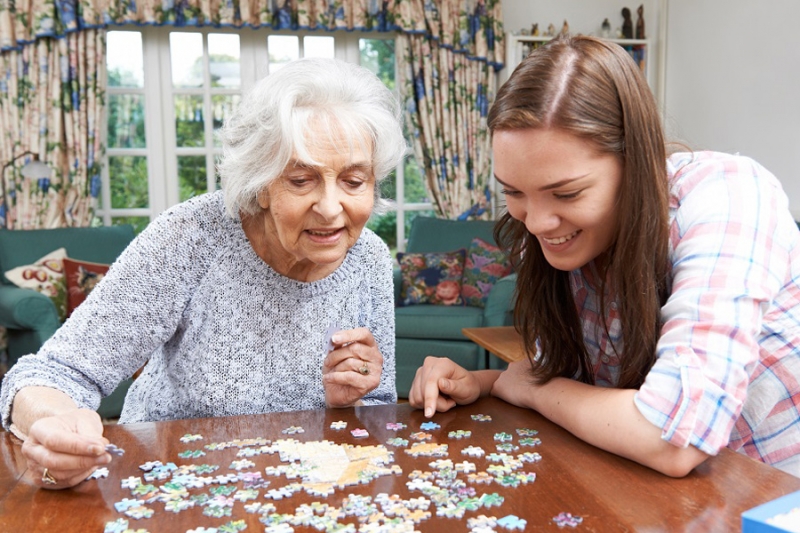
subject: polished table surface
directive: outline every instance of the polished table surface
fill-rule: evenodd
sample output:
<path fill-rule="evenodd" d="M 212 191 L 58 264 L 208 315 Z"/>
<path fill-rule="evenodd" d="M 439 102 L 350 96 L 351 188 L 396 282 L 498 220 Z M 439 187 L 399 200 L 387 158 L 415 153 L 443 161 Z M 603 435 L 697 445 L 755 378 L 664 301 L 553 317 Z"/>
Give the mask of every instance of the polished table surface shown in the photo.
<path fill-rule="evenodd" d="M 500 326 L 498 327 L 488 327 L 462 328 L 462 333 L 468 338 L 491 353 L 508 363 L 514 362 L 525 358 L 525 352 L 521 337 L 517 332 L 513 326 Z"/>
<path fill-rule="evenodd" d="M 496 493 L 504 498 L 502 505 L 466 511 L 462 519 L 437 516 L 435 503 L 430 504 L 431 515 L 414 526 L 420 532 L 469 531 L 466 519 L 480 515 L 502 518 L 513 514 L 528 521 L 523 531 L 566 531 L 552 520 L 563 511 L 584 518 L 574 531 L 728 532 L 741 530 L 741 512 L 800 489 L 800 479 L 726 449 L 684 478 L 674 479 L 587 445 L 532 411 L 520 409 L 492 397 L 432 417 L 441 428 L 428 430 L 433 442 L 447 444 L 452 462 L 472 461 L 481 472 L 494 463 L 486 456 L 495 451 L 497 433 L 511 433 L 514 446 L 522 444 L 515 429 L 536 429 L 542 444 L 534 447 L 521 446 L 512 456 L 528 451 L 541 454 L 541 461 L 525 464 L 520 471 L 536 473 L 535 481 L 512 488 L 494 482 L 479 485 L 459 471 L 458 475 L 467 489 L 474 488 L 477 496 Z M 106 523 L 126 517 L 115 509 L 114 503 L 132 497 L 131 490 L 121 487 L 121 479 L 144 474 L 138 467 L 148 461 L 220 465 L 213 475 L 237 473 L 229 468 L 240 447 L 206 451 L 206 455 L 195 459 L 179 459 L 178 454 L 187 450 L 203 450 L 205 445 L 249 438 L 292 439 L 302 442 L 328 440 L 336 443 L 369 446 L 384 445 L 394 453 L 394 462 L 403 472 L 386 475 L 358 485 L 338 489 L 330 496 L 312 496 L 301 490 L 290 497 L 268 501 L 266 491 L 297 481 L 265 474 L 265 467 L 286 465 L 277 454 L 262 454 L 250 458 L 256 465 L 247 471 L 260 471 L 272 485 L 259 491 L 257 502 L 272 502 L 280 513 L 296 513 L 301 504 L 320 502 L 332 507 L 341 506 L 347 493 L 373 497 L 383 493 L 409 500 L 424 495 L 406 486 L 413 471 L 432 472 L 434 457 L 414 457 L 404 452 L 416 442 L 411 437 L 425 420 L 421 412 L 407 404 L 107 426 L 106 437 L 126 452 L 113 458 L 107 478 L 88 480 L 72 490 L 54 491 L 41 490 L 34 486 L 21 458 L 19 441 L 7 432 L 0 435 L 0 530 L 4 532 L 103 532 Z M 163 502 L 145 504 L 155 512 L 151 518 L 129 519 L 129 529 L 156 532 L 185 532 L 197 527 L 218 528 L 234 520 L 244 520 L 248 531 L 265 531 L 258 514 L 246 513 L 243 502 L 234 502 L 231 517 L 215 518 L 204 515 L 200 505 L 177 513 L 167 511 Z M 481 446 L 488 454 L 475 458 L 461 453 L 468 446 Z M 351 531 L 368 531 L 364 524 L 359 528 L 356 516 L 341 515 L 337 522 L 357 524 Z M 393 447 L 386 442 L 395 436 L 410 440 L 408 446 Z M 202 441 L 183 443 L 179 438 L 187 434 L 202 434 Z M 356 439 L 349 431 L 356 428 L 365 428 L 370 436 Z M 472 431 L 469 438 L 450 438 L 449 431 Z M 345 431 L 329 428 L 334 421 L 348 422 Z M 284 434 L 285 428 L 302 426 L 304 433 Z M 408 425 L 400 430 L 387 429 L 389 421 Z M 199 489 L 189 489 L 189 494 L 209 493 L 210 485 Z M 295 532 L 317 531 L 308 526 L 293 526 Z M 491 421 L 474 420 L 476 414 L 490 415 Z M 242 481 L 232 484 L 242 489 Z M 496 525 L 495 531 L 508 531 Z"/>

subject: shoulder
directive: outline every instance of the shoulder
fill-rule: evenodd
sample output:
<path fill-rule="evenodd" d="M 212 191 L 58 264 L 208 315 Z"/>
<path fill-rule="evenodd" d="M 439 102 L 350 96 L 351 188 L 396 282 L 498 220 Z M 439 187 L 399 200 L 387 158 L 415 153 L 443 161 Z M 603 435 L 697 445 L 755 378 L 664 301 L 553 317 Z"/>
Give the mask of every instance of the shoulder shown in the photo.
<path fill-rule="evenodd" d="M 667 168 L 673 197 L 680 199 L 692 193 L 718 194 L 721 188 L 734 193 L 751 189 L 782 193 L 782 187 L 775 176 L 752 158 L 736 154 L 708 151 L 675 153 L 667 159 Z"/>

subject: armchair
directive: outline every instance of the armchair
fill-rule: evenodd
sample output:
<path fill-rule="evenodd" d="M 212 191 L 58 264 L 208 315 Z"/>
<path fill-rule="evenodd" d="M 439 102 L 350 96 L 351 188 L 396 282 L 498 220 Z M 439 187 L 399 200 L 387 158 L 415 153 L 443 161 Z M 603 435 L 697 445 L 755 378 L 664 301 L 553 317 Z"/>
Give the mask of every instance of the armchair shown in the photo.
<path fill-rule="evenodd" d="M 516 275 L 512 274 L 497 281 L 493 286 L 484 307 L 432 305 L 426 304 L 407 306 L 399 306 L 401 290 L 401 272 L 396 268 L 394 274 L 396 334 L 396 384 L 399 397 L 407 397 L 416 371 L 428 355 L 448 357 L 466 369 L 505 368 L 505 363 L 465 337 L 460 329 L 467 327 L 481 327 L 511 325 Z M 493 235 L 495 221 L 460 221 L 418 216 L 412 222 L 406 249 L 406 253 L 446 252 L 463 248 L 468 249 L 473 239 L 478 237 L 489 243 L 495 243 Z"/>
<path fill-rule="evenodd" d="M 132 225 L 86 228 L 67 228 L 32 230 L 0 230 L 0 326 L 7 328 L 8 340 L 8 362 L 10 367 L 23 355 L 37 352 L 41 346 L 61 325 L 56 307 L 48 297 L 34 290 L 21 288 L 14 285 L 5 277 L 5 272 L 16 267 L 33 263 L 41 257 L 58 248 L 66 247 L 68 257 L 93 262 L 111 264 L 135 237 Z M 104 418 L 119 417 L 126 392 L 132 381 L 126 380 L 113 393 L 102 401 L 98 411 Z"/>

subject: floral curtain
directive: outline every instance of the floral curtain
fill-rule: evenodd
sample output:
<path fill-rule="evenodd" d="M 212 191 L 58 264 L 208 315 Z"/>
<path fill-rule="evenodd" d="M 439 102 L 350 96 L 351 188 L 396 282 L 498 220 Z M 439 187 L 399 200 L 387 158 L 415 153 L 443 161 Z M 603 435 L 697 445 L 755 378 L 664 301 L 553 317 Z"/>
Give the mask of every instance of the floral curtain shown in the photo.
<path fill-rule="evenodd" d="M 408 31 L 399 38 L 399 67 L 401 91 L 405 104 L 406 116 L 415 154 L 424 169 L 427 189 L 432 198 L 438 217 L 454 219 L 486 218 L 491 199 L 490 178 L 491 171 L 490 142 L 486 120 L 489 104 L 493 99 L 497 73 L 504 59 L 504 37 L 500 2 L 491 0 L 471 2 L 444 0 L 436 3 L 410 4 L 417 9 L 407 15 L 407 20 L 424 20 L 430 35 Z"/>
<path fill-rule="evenodd" d="M 102 81 L 105 76 L 104 33 L 101 29 L 67 34 L 61 39 L 44 39 L 0 53 L 0 159 L 3 163 L 3 196 L 0 208 L 0 226 L 9 229 L 32 229 L 90 225 L 97 197 L 100 171 L 99 158 L 102 153 L 98 128 L 103 124 L 104 108 Z M 35 155 L 53 170 L 51 177 L 32 180 L 22 176 L 19 171 Z"/>

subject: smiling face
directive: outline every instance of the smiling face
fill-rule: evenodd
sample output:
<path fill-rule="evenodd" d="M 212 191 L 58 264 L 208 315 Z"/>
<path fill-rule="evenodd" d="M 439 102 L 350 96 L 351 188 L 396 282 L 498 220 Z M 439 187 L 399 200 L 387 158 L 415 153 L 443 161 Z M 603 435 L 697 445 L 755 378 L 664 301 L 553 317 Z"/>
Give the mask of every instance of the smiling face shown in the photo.
<path fill-rule="evenodd" d="M 270 183 L 266 192 L 259 195 L 259 204 L 264 210 L 264 231 L 263 246 L 253 245 L 260 256 L 277 271 L 291 278 L 306 281 L 318 280 L 332 273 L 343 261 L 348 251 L 357 241 L 373 210 L 375 184 L 369 143 L 354 142 L 352 150 L 332 142 L 333 135 L 325 133 L 318 135 L 310 134 L 307 144 L 309 162 L 295 155 L 280 176 Z"/>
<path fill-rule="evenodd" d="M 569 271 L 580 268 L 603 254 L 612 245 L 617 228 L 618 218 L 616 206 L 622 177 L 622 164 L 618 156 L 597 151 L 589 142 L 560 129 L 496 130 L 493 135 L 493 153 L 495 177 L 502 184 L 509 214 L 514 218 L 524 223 L 528 231 L 536 237 L 549 264 L 558 270 Z"/>

